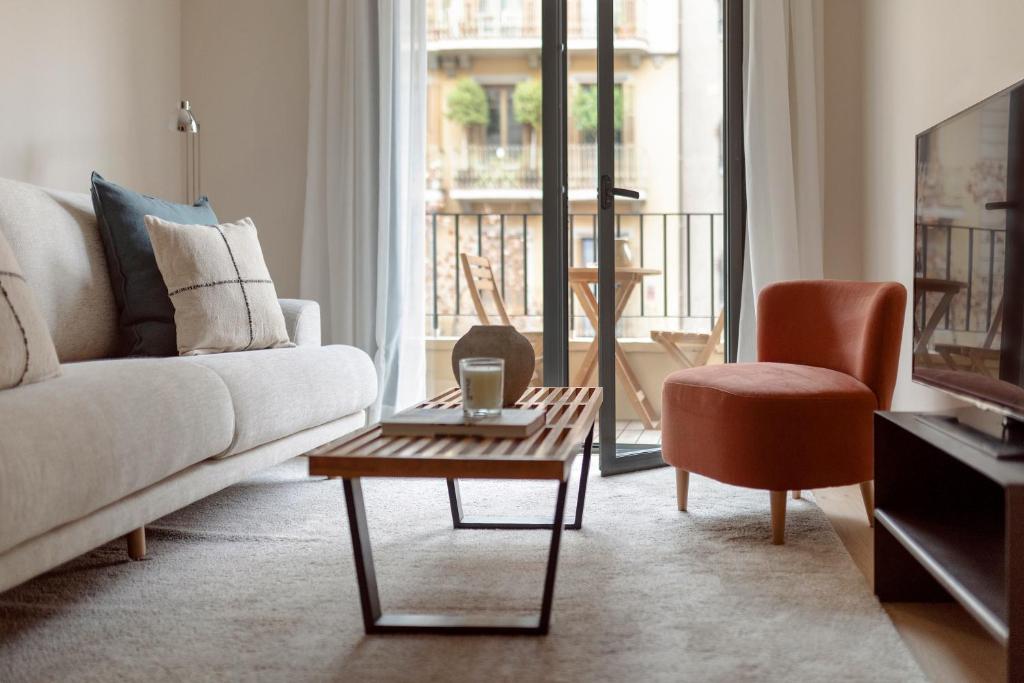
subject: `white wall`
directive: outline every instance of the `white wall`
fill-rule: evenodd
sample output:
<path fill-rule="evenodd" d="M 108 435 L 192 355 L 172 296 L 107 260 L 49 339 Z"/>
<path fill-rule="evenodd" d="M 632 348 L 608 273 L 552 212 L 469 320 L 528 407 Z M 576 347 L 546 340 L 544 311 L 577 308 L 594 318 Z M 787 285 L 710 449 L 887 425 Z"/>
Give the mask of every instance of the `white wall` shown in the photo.
<path fill-rule="evenodd" d="M 280 297 L 298 296 L 301 241 L 305 193 L 308 96 L 308 53 L 306 1 L 300 0 L 182 0 L 182 41 L 183 97 L 189 98 L 201 127 L 202 151 L 202 192 L 208 195 L 220 220 L 235 220 L 249 215 L 255 221 L 263 250 Z"/>
<path fill-rule="evenodd" d="M 179 198 L 183 192 L 183 143 L 174 126 L 181 84 L 181 0 L 3 0 L 0 9 L 0 176 L 68 190 L 88 191 L 91 170 L 144 192 Z"/>
<path fill-rule="evenodd" d="M 961 0 L 864 0 L 863 7 L 863 31 L 859 42 L 837 30 L 828 37 L 849 41 L 850 59 L 860 59 L 863 68 L 862 119 L 863 166 L 862 170 L 863 270 L 865 278 L 899 280 L 910 288 L 913 275 L 913 249 L 915 134 L 1024 77 L 1024 44 L 1019 35 L 1024 21 L 1024 4 L 1018 0 L 992 0 L 965 2 Z M 910 318 L 908 313 L 895 406 L 899 409 L 925 409 L 950 403 L 933 390 L 910 384 Z M 846 170 L 829 168 L 831 172 L 845 174 Z"/>
<path fill-rule="evenodd" d="M 864 5 L 860 0 L 824 3 L 824 105 L 825 109 L 824 198 L 824 273 L 827 277 L 841 279 L 863 279 L 863 171 L 862 116 L 863 90 L 862 46 Z"/>
<path fill-rule="evenodd" d="M 297 296 L 304 196 L 308 90 L 306 1 L 296 0 L 2 0 L 0 8 L 0 176 L 68 190 L 88 191 L 91 170 L 134 189 L 181 202 L 184 198 L 184 139 L 174 128 L 179 99 L 190 99 L 202 131 L 202 191 L 210 196 L 218 216 L 227 221 L 251 215 L 258 226 L 267 261 L 281 296 Z"/>

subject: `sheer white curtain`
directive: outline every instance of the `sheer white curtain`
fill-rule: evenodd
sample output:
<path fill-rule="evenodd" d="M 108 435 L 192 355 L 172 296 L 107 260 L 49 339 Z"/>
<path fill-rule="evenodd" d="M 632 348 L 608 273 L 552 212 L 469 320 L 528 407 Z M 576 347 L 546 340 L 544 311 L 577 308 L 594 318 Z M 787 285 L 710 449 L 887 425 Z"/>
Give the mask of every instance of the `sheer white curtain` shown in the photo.
<path fill-rule="evenodd" d="M 302 253 L 301 295 L 320 302 L 326 341 L 354 345 L 367 351 L 376 363 L 380 388 L 372 418 L 401 409 L 423 397 L 425 384 L 424 299 L 424 200 L 426 68 L 424 3 L 399 0 L 308 0 L 310 90 L 306 198 Z"/>
<path fill-rule="evenodd" d="M 822 6 L 820 0 L 748 0 L 745 4 L 744 106 L 747 212 L 747 235 L 738 355 L 740 361 L 756 359 L 756 296 L 765 285 L 780 280 L 821 278 L 823 274 L 823 199 L 821 173 L 823 169 Z"/>

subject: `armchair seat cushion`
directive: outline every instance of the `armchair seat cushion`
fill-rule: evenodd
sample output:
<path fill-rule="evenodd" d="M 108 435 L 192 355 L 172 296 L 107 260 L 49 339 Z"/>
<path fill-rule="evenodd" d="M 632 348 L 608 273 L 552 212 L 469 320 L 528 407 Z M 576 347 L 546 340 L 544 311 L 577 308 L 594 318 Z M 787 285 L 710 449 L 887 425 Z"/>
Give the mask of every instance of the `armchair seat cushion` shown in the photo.
<path fill-rule="evenodd" d="M 878 402 L 873 391 L 850 375 L 824 368 L 785 363 L 762 362 L 706 366 L 677 371 L 666 378 L 663 389 L 662 457 L 673 466 L 735 485 L 772 490 L 806 489 L 857 483 L 872 479 L 872 416 Z"/>

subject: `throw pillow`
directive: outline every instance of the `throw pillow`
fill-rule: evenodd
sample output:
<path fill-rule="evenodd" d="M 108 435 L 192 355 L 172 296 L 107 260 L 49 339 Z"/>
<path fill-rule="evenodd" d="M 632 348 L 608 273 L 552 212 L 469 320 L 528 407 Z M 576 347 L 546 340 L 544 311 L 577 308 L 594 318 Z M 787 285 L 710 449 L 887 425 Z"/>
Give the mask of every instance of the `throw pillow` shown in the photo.
<path fill-rule="evenodd" d="M 0 390 L 56 377 L 60 372 L 60 365 L 49 331 L 14 255 L 13 251 L 2 232 L 0 232 Z"/>
<path fill-rule="evenodd" d="M 144 216 L 151 215 L 171 221 L 192 224 L 215 224 L 219 221 L 204 196 L 193 206 L 183 205 L 140 194 L 106 180 L 94 172 L 92 176 L 92 196 L 101 236 L 104 244 L 114 296 L 118 309 L 122 356 L 167 356 L 176 354 L 176 340 L 173 307 L 153 254 L 153 249 L 144 224 Z"/>
<path fill-rule="evenodd" d="M 174 320 L 177 330 L 177 349 L 181 355 L 190 355 L 294 346 L 289 340 L 283 314 L 261 250 L 255 225 L 249 217 L 237 222 L 210 226 L 176 224 L 151 215 L 145 221 L 156 259 L 174 307 Z"/>

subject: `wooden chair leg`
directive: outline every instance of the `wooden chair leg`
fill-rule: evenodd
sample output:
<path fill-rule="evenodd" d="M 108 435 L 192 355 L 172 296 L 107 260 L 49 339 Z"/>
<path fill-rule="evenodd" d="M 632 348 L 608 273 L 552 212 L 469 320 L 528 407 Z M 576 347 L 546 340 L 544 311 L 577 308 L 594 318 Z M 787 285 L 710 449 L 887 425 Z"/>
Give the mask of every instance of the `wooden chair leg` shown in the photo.
<path fill-rule="evenodd" d="M 678 510 L 683 511 L 687 511 L 689 472 L 680 468 L 676 468 L 676 480 L 677 498 Z"/>
<path fill-rule="evenodd" d="M 133 560 L 140 560 L 146 555 L 146 548 L 145 527 L 140 527 L 130 532 L 126 535 L 127 547 L 128 557 Z"/>
<path fill-rule="evenodd" d="M 860 483 L 860 488 L 868 520 L 869 527 L 874 527 L 874 520 L 873 516 L 874 508 L 873 481 L 870 481 Z"/>
<path fill-rule="evenodd" d="M 784 544 L 785 534 L 786 491 L 770 491 L 771 519 L 772 543 L 778 545 Z"/>
<path fill-rule="evenodd" d="M 797 489 L 792 491 L 792 498 L 795 500 L 801 499 L 801 490 Z"/>

